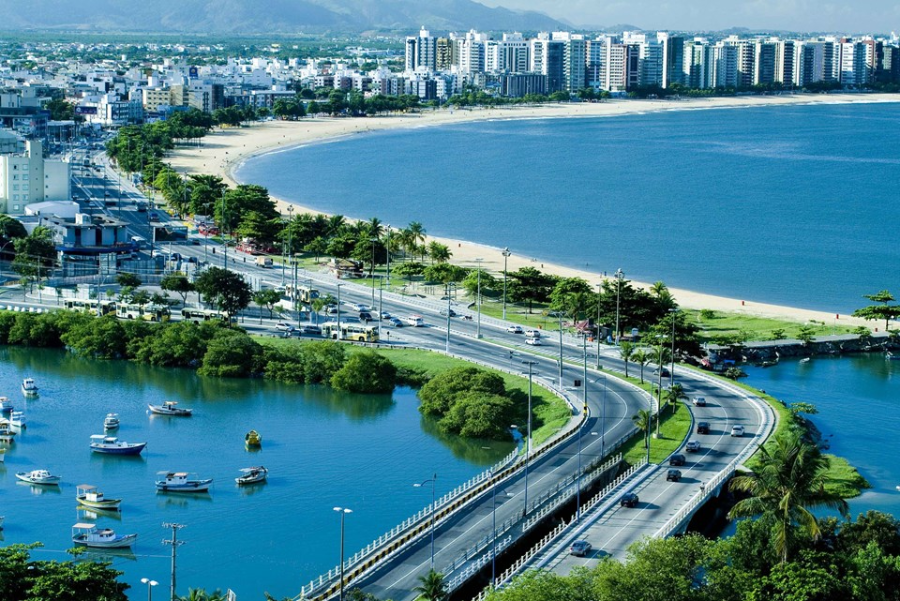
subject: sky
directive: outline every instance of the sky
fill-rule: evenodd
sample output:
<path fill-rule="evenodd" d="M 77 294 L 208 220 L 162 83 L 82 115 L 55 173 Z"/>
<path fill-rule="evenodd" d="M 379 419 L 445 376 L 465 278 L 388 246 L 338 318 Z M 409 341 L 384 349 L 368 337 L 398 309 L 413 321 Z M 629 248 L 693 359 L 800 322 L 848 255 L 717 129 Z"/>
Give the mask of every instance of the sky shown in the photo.
<path fill-rule="evenodd" d="M 900 29 L 900 2 L 894 0 L 709 0 L 477 0 L 483 4 L 504 7 L 515 10 L 535 10 L 559 19 L 564 19 L 578 26 L 608 26 L 628 24 L 645 29 L 696 30 L 717 30 L 739 27 L 754 29 L 778 29 L 802 32 L 825 31 L 852 33 L 886 33 Z"/>

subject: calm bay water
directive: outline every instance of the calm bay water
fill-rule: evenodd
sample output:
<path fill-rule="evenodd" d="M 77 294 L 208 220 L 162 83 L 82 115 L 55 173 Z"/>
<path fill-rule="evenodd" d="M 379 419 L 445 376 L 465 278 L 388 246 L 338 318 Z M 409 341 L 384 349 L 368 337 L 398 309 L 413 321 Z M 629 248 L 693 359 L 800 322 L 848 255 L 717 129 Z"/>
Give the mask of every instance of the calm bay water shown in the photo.
<path fill-rule="evenodd" d="M 423 222 L 429 233 L 509 248 L 516 254 L 610 273 L 621 267 L 629 278 L 649 282 L 661 279 L 671 286 L 751 300 L 848 313 L 862 304 L 861 295 L 895 286 L 900 250 L 885 227 L 885 220 L 896 220 L 900 207 L 900 149 L 894 140 L 900 128 L 900 103 L 678 111 L 608 118 L 481 122 L 409 131 L 378 132 L 252 158 L 236 172 L 240 180 L 267 186 L 273 194 L 321 210 L 365 219 L 375 216 L 398 227 L 415 220 Z"/>
<path fill-rule="evenodd" d="M 443 438 L 419 415 L 414 391 L 399 388 L 392 396 L 343 395 L 322 387 L 296 387 L 255 380 L 226 380 L 202 378 L 189 371 L 152 368 L 123 362 L 85 361 L 61 352 L 0 347 L 0 380 L 6 384 L 3 393 L 22 406 L 26 404 L 17 386 L 25 375 L 36 378 L 42 396 L 27 402 L 27 425 L 0 466 L 0 515 L 7 516 L 0 544 L 43 542 L 46 549 L 34 552 L 35 558 L 66 559 L 71 525 L 86 517 L 75 509 L 75 486 L 84 483 L 99 485 L 108 497 L 124 499 L 121 517 L 101 517 L 96 523 L 139 536 L 133 557 L 113 556 L 114 567 L 126 571 L 123 580 L 132 585 L 131 598 L 143 598 L 142 576 L 158 580 L 165 589 L 169 583 L 169 549 L 159 542 L 170 534 L 160 527 L 164 521 L 187 524 L 178 537 L 189 542 L 179 549 L 178 592 L 186 595 L 188 587 L 231 588 L 243 599 L 262 599 L 264 589 L 278 598 L 299 593 L 300 586 L 339 562 L 339 519 L 331 507 L 344 506 L 354 510 L 345 523 L 348 555 L 430 503 L 430 494 L 411 485 L 438 473 L 438 495 L 457 486 L 510 451 L 512 446 L 500 444 L 486 451 L 481 443 Z M 101 433 L 106 412 L 118 412 L 123 423 L 117 435 L 126 442 L 148 441 L 148 447 L 140 458 L 94 456 L 88 449 L 89 435 Z M 157 471 L 185 470 L 216 479 L 209 495 L 163 495 L 154 490 Z M 17 483 L 14 473 L 43 467 L 63 477 L 62 486 L 39 488 Z M 196 411 L 189 420 L 148 415 L 146 405 L 174 399 Z M 233 480 L 240 468 L 262 464 L 271 470 L 268 484 L 238 489 Z M 248 453 L 243 444 L 244 434 L 253 427 L 263 435 L 262 451 Z"/>

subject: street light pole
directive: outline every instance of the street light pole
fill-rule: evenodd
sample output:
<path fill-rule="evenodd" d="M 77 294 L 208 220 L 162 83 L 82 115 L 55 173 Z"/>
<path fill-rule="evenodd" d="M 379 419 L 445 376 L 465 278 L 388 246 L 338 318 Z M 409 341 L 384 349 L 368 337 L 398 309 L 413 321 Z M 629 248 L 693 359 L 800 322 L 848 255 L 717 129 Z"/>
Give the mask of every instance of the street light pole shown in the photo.
<path fill-rule="evenodd" d="M 170 596 L 170 601 L 177 601 L 176 590 L 176 577 L 177 555 L 177 548 L 186 542 L 177 540 L 177 534 L 180 529 L 185 527 L 185 525 L 176 523 L 162 523 L 163 528 L 172 528 L 172 538 L 163 540 L 161 543 L 171 545 L 172 549 L 171 560 L 171 573 Z"/>
<path fill-rule="evenodd" d="M 597 350 L 596 365 L 598 370 L 601 368 L 600 361 L 601 341 L 600 330 L 600 298 L 602 291 L 602 283 L 596 284 L 598 288 L 597 307 Z"/>
<path fill-rule="evenodd" d="M 391 245 L 390 240 L 391 232 L 391 228 L 390 224 L 386 224 L 386 235 L 387 239 L 386 250 L 386 272 L 387 284 L 390 291 L 390 267 Z"/>
<path fill-rule="evenodd" d="M 670 387 L 674 385 L 674 374 L 675 352 L 675 325 L 676 314 L 679 310 L 677 308 L 673 308 L 668 310 L 672 315 L 672 335 L 671 356 L 670 379 Z"/>
<path fill-rule="evenodd" d="M 528 396 L 528 409 L 527 424 L 526 451 L 524 475 L 525 488 L 524 489 L 524 502 L 523 517 L 527 514 L 528 506 L 528 471 L 530 459 L 531 445 L 532 419 L 532 393 L 533 367 L 538 362 L 529 360 L 522 362 L 528 366 L 528 375 L 529 379 Z"/>
<path fill-rule="evenodd" d="M 475 261 L 477 265 L 477 293 L 476 297 L 477 313 L 476 338 L 480 339 L 482 338 L 481 331 L 481 300 L 480 283 L 481 263 L 484 258 L 476 258 Z"/>
<path fill-rule="evenodd" d="M 428 483 L 431 483 L 432 500 L 431 505 L 431 569 L 434 570 L 434 554 L 435 526 L 435 485 L 438 474 L 434 473 L 432 478 L 419 483 L 414 484 L 413 486 L 418 488 Z"/>
<path fill-rule="evenodd" d="M 344 597 L 344 519 L 346 514 L 352 513 L 351 509 L 339 507 L 335 507 L 332 509 L 340 514 L 340 574 L 339 597 L 340 601 L 343 601 Z"/>
<path fill-rule="evenodd" d="M 580 522 L 581 512 L 581 485 L 582 473 L 581 460 L 582 438 L 582 431 L 586 421 L 588 408 L 587 401 L 587 389 L 588 385 L 587 372 L 587 338 L 586 333 L 583 338 L 583 422 L 579 425 L 578 434 L 578 451 L 577 474 L 576 514 L 576 520 Z"/>
<path fill-rule="evenodd" d="M 159 585 L 157 581 L 146 578 L 141 578 L 140 582 L 147 585 L 147 597 L 148 601 L 152 601 L 152 587 Z"/>
<path fill-rule="evenodd" d="M 375 302 L 374 272 L 375 262 L 375 244 L 379 239 L 372 237 L 370 241 L 372 245 L 372 263 L 370 269 L 370 281 L 372 289 L 372 306 L 374 306 Z"/>
<path fill-rule="evenodd" d="M 615 342 L 615 346 L 619 346 L 620 332 L 620 301 L 621 281 L 623 273 L 620 267 L 615 273 L 617 284 L 616 311 L 616 323 Z"/>
<path fill-rule="evenodd" d="M 492 487 L 492 554 L 492 570 L 491 587 L 494 588 L 496 584 L 496 483 L 495 474 L 492 469 L 491 473 Z"/>
<path fill-rule="evenodd" d="M 563 329 L 562 312 L 557 312 L 559 319 L 559 357 L 558 361 L 559 365 L 559 377 L 558 384 L 561 390 L 563 386 Z"/>
<path fill-rule="evenodd" d="M 342 339 L 341 321 L 341 288 L 344 284 L 340 283 L 336 285 L 337 289 L 337 339 L 340 340 Z"/>
<path fill-rule="evenodd" d="M 506 308 L 507 292 L 507 262 L 508 258 L 511 254 L 508 248 L 503 248 L 502 254 L 504 258 L 503 281 L 502 315 L 503 320 L 506 320 L 507 316 Z"/>
<path fill-rule="evenodd" d="M 453 282 L 447 283 L 447 308 L 446 323 L 447 331 L 446 335 L 445 352 L 449 354 L 450 352 L 450 334 L 451 324 L 450 320 L 451 300 L 451 286 L 453 286 Z"/>

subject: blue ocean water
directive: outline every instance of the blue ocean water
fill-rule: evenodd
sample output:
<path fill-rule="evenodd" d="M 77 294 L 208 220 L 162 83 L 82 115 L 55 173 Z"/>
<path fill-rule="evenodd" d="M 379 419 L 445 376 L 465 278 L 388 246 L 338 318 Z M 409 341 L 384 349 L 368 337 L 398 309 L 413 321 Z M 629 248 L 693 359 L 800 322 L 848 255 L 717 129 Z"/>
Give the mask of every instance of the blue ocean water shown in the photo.
<path fill-rule="evenodd" d="M 320 210 L 365 219 L 375 216 L 397 227 L 420 220 L 430 233 L 511 249 L 513 253 L 597 271 L 623 270 L 628 278 L 743 299 L 848 313 L 865 302 L 860 295 L 896 286 L 900 251 L 891 230 L 900 212 L 900 154 L 900 103 L 811 105 L 714 110 L 683 110 L 605 118 L 489 121 L 420 129 L 370 133 L 252 158 L 237 170 L 238 179 L 267 186 L 274 195 Z"/>

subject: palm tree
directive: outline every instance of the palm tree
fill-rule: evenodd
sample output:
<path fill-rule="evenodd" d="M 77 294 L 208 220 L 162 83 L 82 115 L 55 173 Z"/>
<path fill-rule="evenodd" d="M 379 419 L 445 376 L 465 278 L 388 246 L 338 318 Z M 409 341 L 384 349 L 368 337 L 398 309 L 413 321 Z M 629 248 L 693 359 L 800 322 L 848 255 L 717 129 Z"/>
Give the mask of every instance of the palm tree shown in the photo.
<path fill-rule="evenodd" d="M 647 448 L 649 441 L 647 435 L 646 436 L 651 424 L 651 415 L 649 410 L 641 409 L 636 415 L 632 416 L 632 422 L 640 431 L 644 433 L 644 448 Z"/>
<path fill-rule="evenodd" d="M 625 376 L 628 377 L 628 364 L 632 359 L 634 355 L 635 350 L 634 345 L 630 342 L 622 342 L 620 345 L 620 353 L 621 357 L 625 364 Z"/>
<path fill-rule="evenodd" d="M 652 354 L 648 353 L 645 349 L 639 348 L 632 353 L 631 360 L 640 366 L 640 376 L 641 384 L 644 384 L 644 367 L 650 363 L 653 358 Z"/>
<path fill-rule="evenodd" d="M 840 496 L 826 489 L 826 485 L 833 481 L 827 474 L 829 459 L 823 456 L 817 446 L 806 443 L 797 432 L 787 432 L 776 437 L 769 448 L 761 447 L 759 465 L 753 474 L 737 476 L 730 483 L 731 490 L 748 493 L 750 496 L 737 502 L 728 514 L 729 518 L 760 516 L 761 520 L 771 525 L 774 546 L 783 563 L 787 561 L 800 533 L 813 538 L 818 538 L 820 531 L 816 517 L 807 509 L 822 507 L 836 509 L 846 518 L 849 513 L 848 505 Z"/>
<path fill-rule="evenodd" d="M 443 601 L 447 599 L 449 593 L 446 584 L 444 575 L 431 569 L 427 574 L 418 578 L 420 585 L 414 588 L 414 592 L 419 593 L 420 597 L 427 601 Z"/>
<path fill-rule="evenodd" d="M 674 413 L 680 400 L 688 398 L 681 384 L 675 383 L 666 392 L 666 401 L 672 408 L 672 412 Z"/>
<path fill-rule="evenodd" d="M 327 226 L 326 230 L 327 236 L 331 237 L 339 234 L 346 224 L 346 220 L 344 216 L 340 215 L 333 215 L 327 219 Z"/>
<path fill-rule="evenodd" d="M 446 245 L 439 243 L 435 241 L 431 241 L 428 246 L 428 253 L 432 260 L 432 264 L 436 263 L 443 263 L 448 262 L 452 255 L 452 253 Z"/>
<path fill-rule="evenodd" d="M 368 235 L 372 238 L 376 238 L 380 239 L 384 232 L 384 227 L 382 224 L 381 220 L 376 217 L 372 217 L 366 224 L 368 231 Z"/>
<path fill-rule="evenodd" d="M 407 229 L 411 234 L 412 246 L 417 246 L 420 244 L 424 245 L 426 231 L 422 224 L 414 221 L 408 225 Z M 424 261 L 424 249 L 421 256 Z"/>

